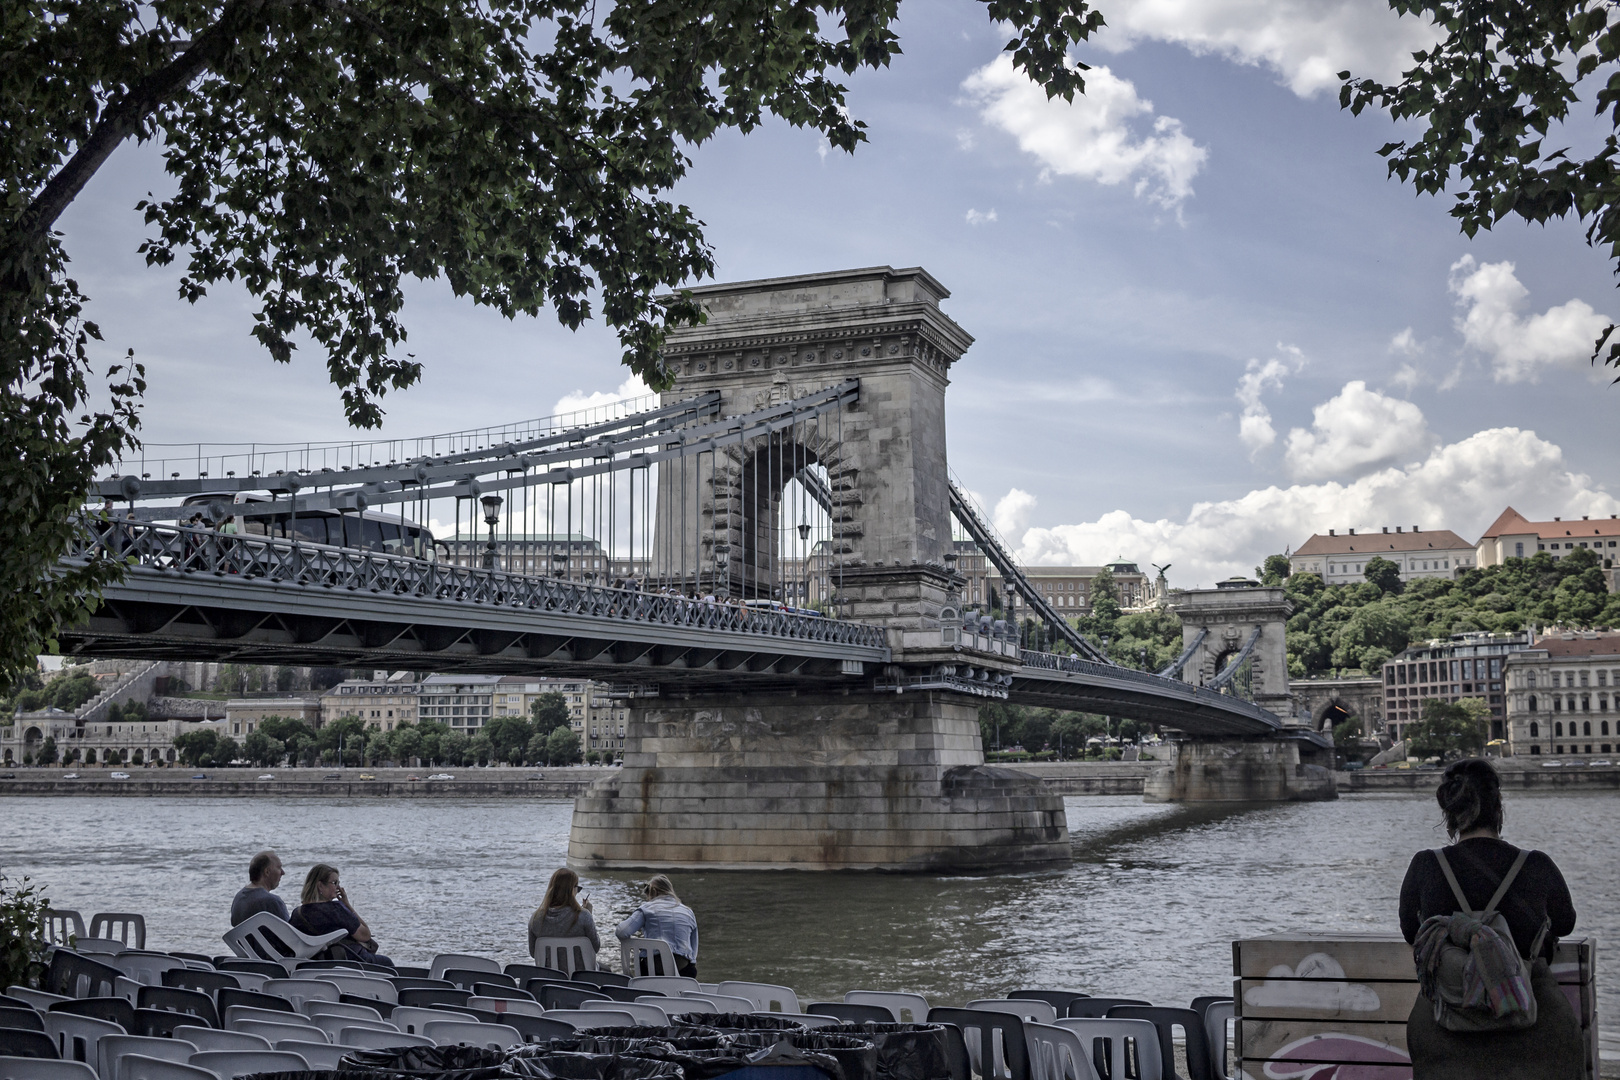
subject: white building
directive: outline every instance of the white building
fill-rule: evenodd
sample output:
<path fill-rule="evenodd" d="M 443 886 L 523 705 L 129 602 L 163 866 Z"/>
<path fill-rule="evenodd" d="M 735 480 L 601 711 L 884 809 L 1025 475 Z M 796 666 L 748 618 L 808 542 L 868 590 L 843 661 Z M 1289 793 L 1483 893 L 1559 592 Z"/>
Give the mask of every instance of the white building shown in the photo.
<path fill-rule="evenodd" d="M 1620 552 L 1620 517 L 1565 519 L 1556 517 L 1549 521 L 1531 522 L 1509 506 L 1484 533 L 1477 546 L 1478 563 L 1482 566 L 1498 565 L 1510 557 L 1529 557 L 1545 550 L 1554 560 L 1581 548 L 1592 548 L 1603 558 L 1603 567 L 1609 567 Z"/>
<path fill-rule="evenodd" d="M 465 734 L 472 734 L 487 723 L 493 714 L 493 698 L 503 677 L 495 675 L 432 675 L 419 684 L 418 719 L 437 721 Z"/>
<path fill-rule="evenodd" d="M 1528 650 L 1509 657 L 1506 666 L 1508 694 L 1508 753 L 1523 755 L 1613 753 L 1620 744 L 1620 633 L 1558 632 L 1539 637 Z"/>
<path fill-rule="evenodd" d="M 1451 579 L 1458 571 L 1478 564 L 1475 547 L 1450 530 L 1423 531 L 1416 525 L 1408 531 L 1402 526 L 1385 527 L 1378 532 L 1330 529 L 1326 535 L 1316 533 L 1289 556 L 1291 573 L 1315 573 L 1331 586 L 1363 582 L 1366 563 L 1375 556 L 1398 564 L 1403 582 L 1425 577 Z"/>

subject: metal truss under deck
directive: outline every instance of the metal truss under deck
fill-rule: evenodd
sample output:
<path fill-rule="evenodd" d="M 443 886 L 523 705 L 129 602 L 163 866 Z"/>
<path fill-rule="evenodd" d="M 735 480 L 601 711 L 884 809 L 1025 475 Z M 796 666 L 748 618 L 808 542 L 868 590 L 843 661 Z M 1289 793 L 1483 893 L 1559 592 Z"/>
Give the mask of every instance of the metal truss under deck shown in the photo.
<path fill-rule="evenodd" d="M 1274 733 L 1282 726 L 1276 715 L 1252 702 L 1146 672 L 1100 664 L 1074 657 L 1025 650 L 1021 654 L 1022 668 L 1014 673 L 1008 699 L 1019 704 L 1092 712 L 1156 723 L 1201 735 L 1262 735 Z"/>

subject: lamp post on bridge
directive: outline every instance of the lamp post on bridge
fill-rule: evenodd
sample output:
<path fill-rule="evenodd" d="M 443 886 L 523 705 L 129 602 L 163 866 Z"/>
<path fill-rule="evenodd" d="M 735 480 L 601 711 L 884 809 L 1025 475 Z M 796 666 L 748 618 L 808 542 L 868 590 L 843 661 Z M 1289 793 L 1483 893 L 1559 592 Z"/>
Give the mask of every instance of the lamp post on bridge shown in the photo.
<path fill-rule="evenodd" d="M 487 570 L 495 570 L 497 550 L 495 536 L 495 529 L 499 522 L 500 511 L 504 501 L 501 496 L 490 494 L 482 497 L 481 502 L 484 508 L 484 516 L 488 529 L 488 540 L 483 559 L 483 568 Z"/>

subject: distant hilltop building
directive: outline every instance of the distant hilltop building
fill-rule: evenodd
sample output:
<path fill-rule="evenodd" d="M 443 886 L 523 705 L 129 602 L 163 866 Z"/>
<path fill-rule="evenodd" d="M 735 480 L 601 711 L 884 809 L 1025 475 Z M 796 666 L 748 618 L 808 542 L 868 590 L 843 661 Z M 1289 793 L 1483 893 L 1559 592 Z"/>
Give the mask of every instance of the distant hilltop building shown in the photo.
<path fill-rule="evenodd" d="M 1479 566 L 1499 565 L 1510 557 L 1529 557 L 1544 550 L 1555 560 L 1579 548 L 1595 549 L 1602 557 L 1604 567 L 1610 567 L 1615 556 L 1620 553 L 1620 519 L 1615 516 L 1595 519 L 1588 517 L 1566 520 L 1557 516 L 1550 521 L 1532 522 L 1509 506 L 1484 533 L 1476 547 Z"/>
<path fill-rule="evenodd" d="M 1376 556 L 1394 562 L 1399 567 L 1402 582 L 1423 578 L 1452 578 L 1458 570 L 1474 566 L 1479 558 L 1474 546 L 1450 530 L 1423 530 L 1414 524 L 1408 532 L 1403 526 L 1385 527 L 1379 532 L 1329 530 L 1326 535 L 1315 534 L 1289 556 L 1291 573 L 1316 573 L 1332 586 L 1363 582 L 1366 563 Z"/>

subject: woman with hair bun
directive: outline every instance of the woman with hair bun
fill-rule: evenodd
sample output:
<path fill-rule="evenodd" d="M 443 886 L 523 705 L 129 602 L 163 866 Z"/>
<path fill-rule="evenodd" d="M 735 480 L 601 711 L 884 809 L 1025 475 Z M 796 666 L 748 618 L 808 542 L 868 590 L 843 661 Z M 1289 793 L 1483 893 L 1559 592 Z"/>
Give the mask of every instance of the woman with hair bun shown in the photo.
<path fill-rule="evenodd" d="M 1527 961 L 1537 1008 L 1535 1025 L 1524 1029 L 1463 1032 L 1448 1030 L 1436 1022 L 1433 1002 L 1420 993 L 1408 1018 L 1407 1035 L 1414 1080 L 1469 1080 L 1485 1076 L 1498 1080 L 1575 1080 L 1585 1074 L 1585 1055 L 1578 1018 L 1552 976 L 1549 966 L 1557 940 L 1575 928 L 1576 915 L 1568 888 L 1556 865 L 1544 852 L 1530 851 L 1499 907 L 1519 954 Z M 1504 816 L 1499 776 L 1493 766 L 1483 759 L 1464 759 L 1446 767 L 1436 794 L 1452 844 L 1445 849 L 1445 856 L 1472 911 L 1484 910 L 1521 851 L 1501 839 Z M 1434 851 L 1425 849 L 1414 856 L 1400 891 L 1399 914 L 1403 937 L 1412 944 L 1426 918 L 1453 915 L 1459 906 Z"/>

